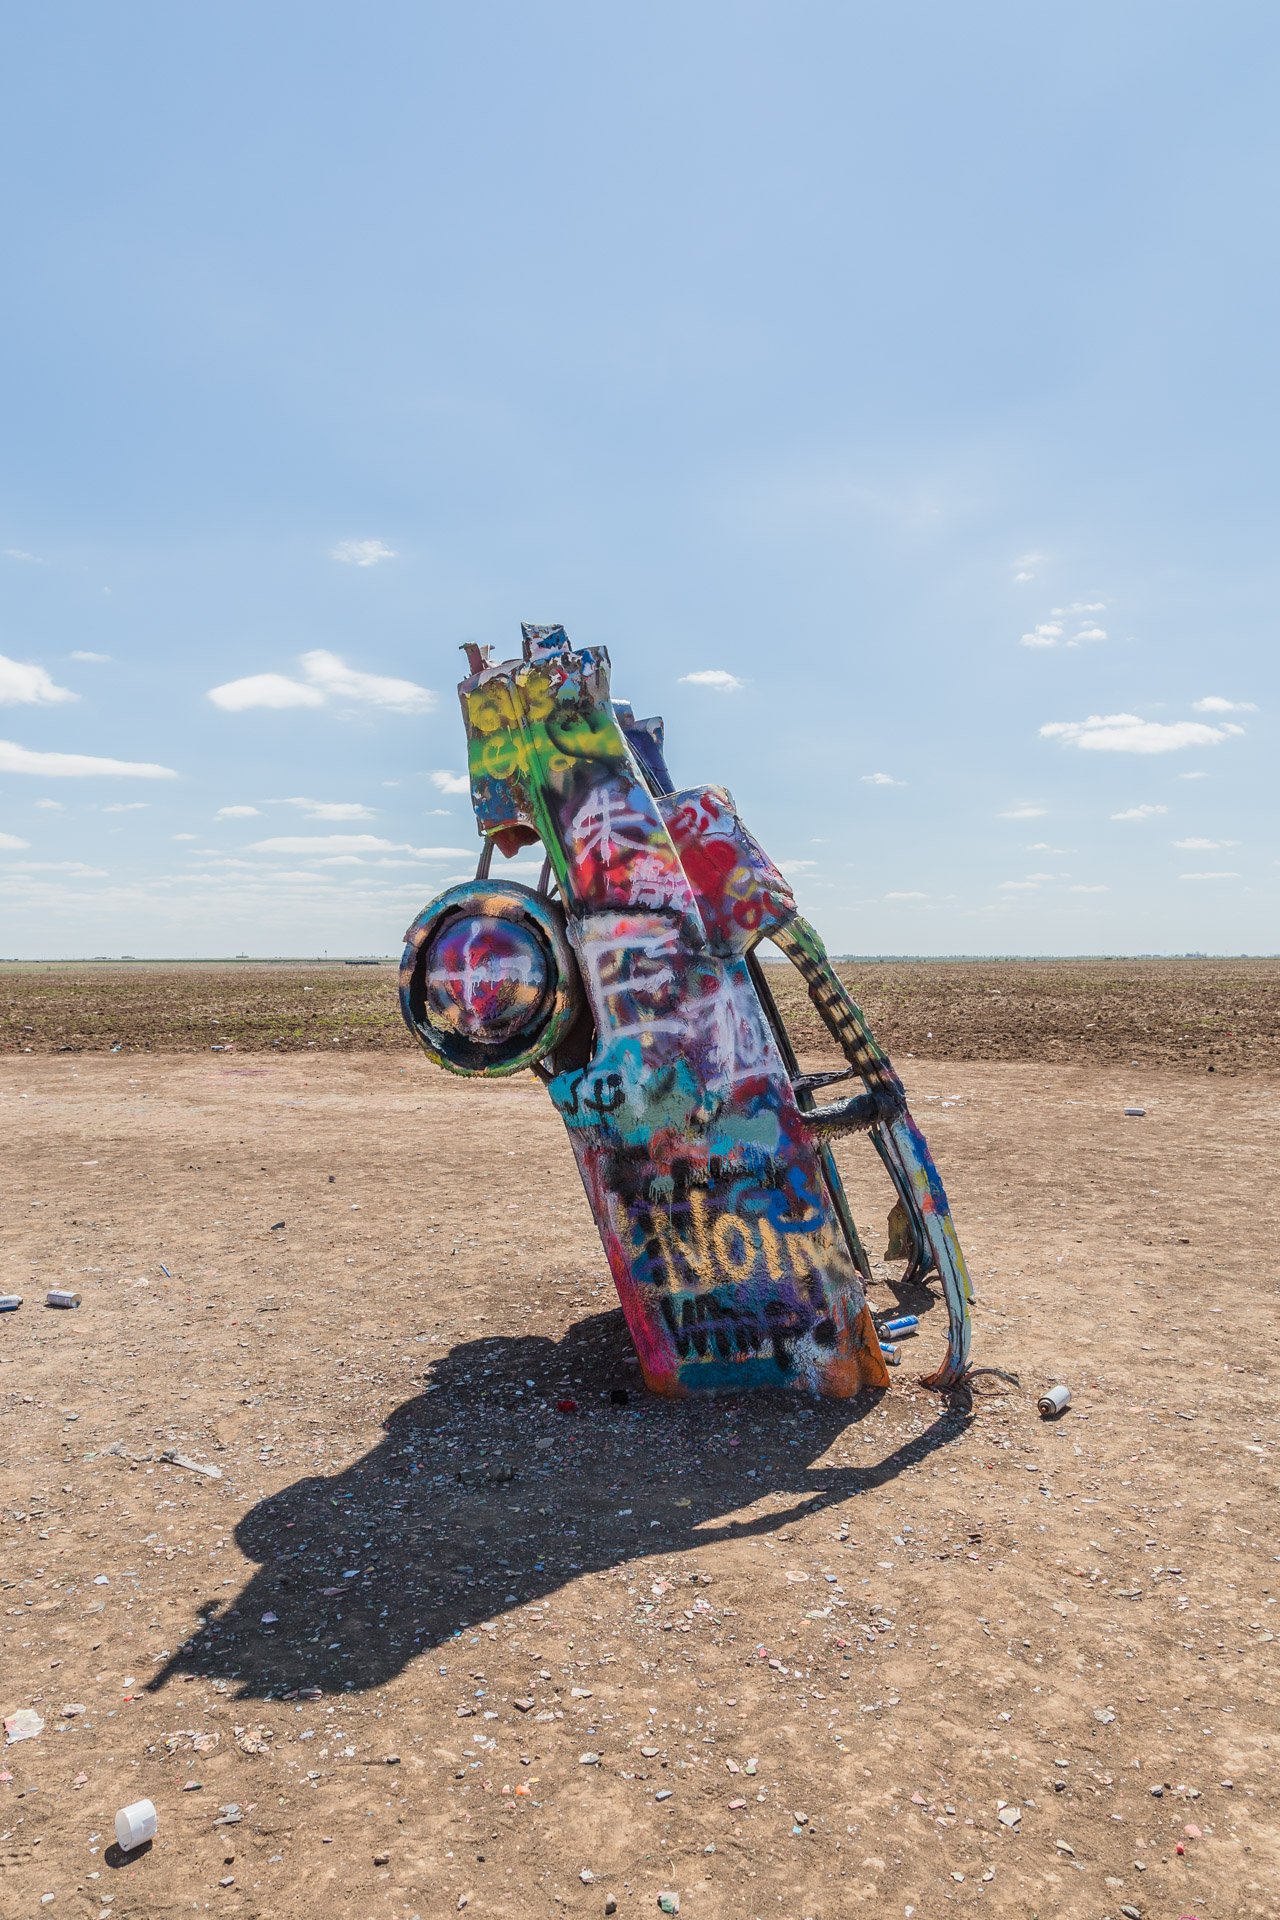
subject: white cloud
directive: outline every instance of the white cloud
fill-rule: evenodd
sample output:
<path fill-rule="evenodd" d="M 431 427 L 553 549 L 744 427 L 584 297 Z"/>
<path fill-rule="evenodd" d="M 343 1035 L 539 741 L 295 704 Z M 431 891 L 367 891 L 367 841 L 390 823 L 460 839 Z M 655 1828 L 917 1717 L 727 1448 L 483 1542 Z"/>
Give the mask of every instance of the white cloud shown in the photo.
<path fill-rule="evenodd" d="M 57 862 L 15 862 L 10 864 L 8 871 L 23 873 L 54 872 L 65 873 L 76 878 L 99 877 L 107 877 L 107 870 L 94 868 L 73 860 Z"/>
<path fill-rule="evenodd" d="M 447 770 L 433 770 L 430 775 L 431 782 L 440 793 L 451 795 L 470 795 L 470 780 L 467 774 L 457 775 Z"/>
<path fill-rule="evenodd" d="M 151 803 L 141 802 L 124 803 L 117 802 L 108 804 L 102 808 L 102 812 L 120 812 L 136 810 L 145 810 Z"/>
<path fill-rule="evenodd" d="M 1242 877 L 1239 873 L 1230 871 L 1221 871 L 1207 872 L 1186 873 L 1180 877 L 1185 881 L 1209 881 L 1235 879 Z"/>
<path fill-rule="evenodd" d="M 182 832 L 170 836 L 175 842 L 188 842 L 195 841 L 198 837 L 196 834 L 188 832 Z"/>
<path fill-rule="evenodd" d="M 1075 644 L 1081 641 L 1098 641 L 1107 639 L 1107 631 L 1097 626 L 1080 629 L 1071 644 Z"/>
<path fill-rule="evenodd" d="M 1034 627 L 1032 631 L 1021 636 L 1021 644 L 1030 648 L 1051 648 L 1057 645 L 1062 636 L 1063 630 L 1060 624 L 1053 622 L 1043 622 Z"/>
<path fill-rule="evenodd" d="M 1039 881 L 1029 880 L 1021 881 L 1005 881 L 998 884 L 1002 890 L 1034 890 L 1039 886 Z"/>
<path fill-rule="evenodd" d="M 1066 890 L 1072 893 L 1099 893 L 1110 890 L 1106 885 L 1092 885 L 1074 884 Z"/>
<path fill-rule="evenodd" d="M 70 659 L 81 662 L 106 664 L 111 662 L 111 655 L 90 651 L 76 650 L 70 654 Z"/>
<path fill-rule="evenodd" d="M 217 706 L 226 711 L 236 712 L 259 707 L 281 709 L 298 706 L 318 707 L 324 705 L 324 695 L 316 688 L 276 673 L 265 673 L 222 684 L 209 691 L 207 697 Z"/>
<path fill-rule="evenodd" d="M 999 817 L 1013 819 L 1026 819 L 1042 817 L 1048 812 L 1046 808 L 1031 803 L 1019 801 L 1013 808 L 1003 811 Z"/>
<path fill-rule="evenodd" d="M 29 842 L 6 832 L 0 832 L 0 849 L 7 851 L 21 850 L 30 846 Z"/>
<path fill-rule="evenodd" d="M 1064 623 L 1070 618 L 1105 611 L 1105 603 L 1071 603 L 1068 607 L 1053 607 L 1048 619 L 1039 623 L 1029 632 L 1021 635 L 1021 644 L 1032 649 L 1049 649 L 1060 645 L 1071 649 L 1085 642 L 1096 642 L 1107 639 L 1107 631 L 1096 624 L 1078 625 L 1076 631 L 1069 637 L 1064 637 L 1066 630 Z"/>
<path fill-rule="evenodd" d="M 221 819 L 256 817 L 260 815 L 260 810 L 248 804 L 224 806 L 218 810 L 215 819 Z"/>
<path fill-rule="evenodd" d="M 21 562 L 43 566 L 48 566 L 48 562 L 38 556 L 24 550 L 13 548 L 3 548 L 4 557 Z"/>
<path fill-rule="evenodd" d="M 882 772 L 876 772 L 861 776 L 863 783 L 879 786 L 905 786 L 906 783 Z"/>
<path fill-rule="evenodd" d="M 470 857 L 466 850 L 454 848 L 417 848 L 368 834 L 333 834 L 317 836 L 276 836 L 252 844 L 250 850 L 259 852 L 320 855 L 371 852 L 396 852 L 412 854 L 416 859 L 466 859 Z"/>
<path fill-rule="evenodd" d="M 817 868 L 819 863 L 816 859 L 784 859 L 778 862 L 781 871 L 786 875 L 794 874 L 804 878 L 810 871 Z"/>
<path fill-rule="evenodd" d="M 1193 711 L 1204 713 L 1250 712 L 1259 712 L 1258 704 L 1251 702 L 1232 701 L 1219 696 L 1207 696 L 1192 703 Z"/>
<path fill-rule="evenodd" d="M 54 800 L 47 798 L 42 798 L 34 802 L 35 808 L 46 810 L 62 810 L 62 804 Z"/>
<path fill-rule="evenodd" d="M 1204 770 L 1197 770 L 1180 773 L 1179 778 L 1186 780 L 1193 780 L 1208 777 Z"/>
<path fill-rule="evenodd" d="M 1110 819 L 1123 821 L 1130 820 L 1141 820 L 1167 813 L 1167 806 L 1158 804 L 1142 803 L 1123 811 L 1112 814 Z"/>
<path fill-rule="evenodd" d="M 326 650 L 313 650 L 299 657 L 306 682 L 273 673 L 250 676 L 215 687 L 206 696 L 225 711 L 240 711 L 257 707 L 282 709 L 297 706 L 320 707 L 330 698 L 356 700 L 406 713 L 423 713 L 435 709 L 436 697 L 432 692 L 408 680 L 365 673 L 347 666 L 340 657 Z"/>
<path fill-rule="evenodd" d="M 1236 840 L 1225 840 L 1217 841 L 1206 838 L 1195 837 L 1175 841 L 1170 844 L 1180 850 L 1216 850 L 1238 846 L 1240 842 Z"/>
<path fill-rule="evenodd" d="M 883 897 L 887 900 L 901 901 L 916 900 L 926 900 L 928 897 L 926 893 L 905 891 L 888 893 Z"/>
<path fill-rule="evenodd" d="M 14 743 L 0 740 L 0 773 L 26 773 L 52 777 L 122 776 L 146 778 L 177 778 L 175 770 L 152 763 L 134 763 L 78 754 L 28 750 Z"/>
<path fill-rule="evenodd" d="M 397 556 L 395 552 L 378 539 L 342 540 L 331 551 L 331 557 L 343 563 L 360 567 L 371 567 Z"/>
<path fill-rule="evenodd" d="M 1083 722 L 1056 722 L 1043 725 L 1039 730 L 1041 737 L 1058 739 L 1063 745 L 1081 749 L 1143 753 L 1147 754 L 1178 750 L 1190 746 L 1219 745 L 1229 729 L 1214 728 L 1202 722 L 1183 721 L 1168 723 L 1145 721 L 1128 713 L 1107 716 L 1091 716 Z"/>
<path fill-rule="evenodd" d="M 708 669 L 696 671 L 680 677 L 680 683 L 708 687 L 721 692 L 740 690 L 744 684 L 742 680 L 725 670 L 719 669 Z"/>
<path fill-rule="evenodd" d="M 1013 579 L 1015 583 L 1023 583 L 1034 579 L 1037 568 L 1044 562 L 1045 556 L 1038 552 L 1029 552 L 1013 562 Z"/>
<path fill-rule="evenodd" d="M 52 704 L 75 700 L 80 696 L 55 684 L 45 669 L 32 663 L 20 663 L 0 653 L 0 704 Z"/>
<path fill-rule="evenodd" d="M 360 803 L 332 803 L 320 802 L 301 797 L 292 797 L 285 800 L 284 804 L 299 808 L 315 819 L 325 821 L 366 820 L 375 817 L 374 810 Z"/>

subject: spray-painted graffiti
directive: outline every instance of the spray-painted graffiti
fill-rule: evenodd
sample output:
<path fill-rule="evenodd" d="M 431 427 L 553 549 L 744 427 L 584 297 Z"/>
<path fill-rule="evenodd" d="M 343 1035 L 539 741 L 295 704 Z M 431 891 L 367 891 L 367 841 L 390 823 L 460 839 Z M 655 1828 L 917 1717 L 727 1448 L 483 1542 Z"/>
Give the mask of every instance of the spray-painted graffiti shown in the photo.
<path fill-rule="evenodd" d="M 844 1396 L 889 1378 L 863 1288 L 870 1270 L 830 1151 L 835 1133 L 866 1129 L 896 1186 L 918 1274 L 937 1269 L 946 1291 L 952 1336 L 938 1382 L 958 1380 L 967 1364 L 969 1286 L 942 1187 L 897 1079 L 798 910 L 787 882 L 742 824 L 729 793 L 715 786 L 675 793 L 665 763 L 662 724 L 612 702 L 604 649 L 571 650 L 562 628 L 526 628 L 522 659 L 495 665 L 484 648 L 467 648 L 471 674 L 460 686 L 475 812 L 485 844 L 480 877 L 432 902 L 411 928 L 400 979 L 404 1015 L 435 1060 L 457 1072 L 498 1074 L 533 1066 L 563 1118 L 648 1386 L 664 1393 L 726 1392 L 773 1384 Z M 863 1083 L 859 1095 L 816 1109 L 752 949 L 767 935 L 796 963 L 849 1068 Z M 545 849 L 547 885 L 537 892 L 487 879 L 493 848 L 507 854 L 537 842 Z"/>

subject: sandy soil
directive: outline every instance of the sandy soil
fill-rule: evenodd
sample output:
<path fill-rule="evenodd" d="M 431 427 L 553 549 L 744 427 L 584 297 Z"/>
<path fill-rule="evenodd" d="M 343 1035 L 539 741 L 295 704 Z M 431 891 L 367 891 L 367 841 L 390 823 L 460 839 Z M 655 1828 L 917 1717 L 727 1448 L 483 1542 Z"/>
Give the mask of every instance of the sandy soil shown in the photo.
<path fill-rule="evenodd" d="M 26 1303 L 0 1320 L 0 1668 L 4 1715 L 34 1708 L 45 1728 L 0 1759 L 0 1909 L 9 1914 L 396 1916 L 651 1913 L 672 1888 L 685 1915 L 831 1920 L 840 1915 L 1273 1915 L 1280 1906 L 1276 1767 L 1277 1443 L 1274 1075 L 900 1060 L 948 1185 L 979 1293 L 971 1408 L 915 1384 L 941 1351 L 941 1307 L 879 1266 L 873 1300 L 919 1310 L 926 1325 L 886 1396 L 847 1403 L 656 1403 L 641 1392 L 566 1141 L 537 1085 L 452 1082 L 411 1053 L 13 1055 L 4 1072 L 3 1285 Z M 840 1153 L 876 1249 L 889 1197 L 865 1142 Z M 111 1845 L 114 1810 L 145 1794 L 160 1813 L 156 1843 L 128 1859 Z M 1035 1393 L 1057 1379 L 1071 1384 L 1073 1410 L 1052 1426 L 1037 1419 Z M 73 1313 L 40 1304 L 61 1283 L 84 1294 Z"/>

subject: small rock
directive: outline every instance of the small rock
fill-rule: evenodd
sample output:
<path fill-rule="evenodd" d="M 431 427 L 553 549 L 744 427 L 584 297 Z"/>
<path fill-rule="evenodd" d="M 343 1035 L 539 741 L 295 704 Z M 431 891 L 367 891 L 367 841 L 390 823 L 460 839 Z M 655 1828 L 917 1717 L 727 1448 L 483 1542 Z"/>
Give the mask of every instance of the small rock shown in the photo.
<path fill-rule="evenodd" d="M 219 1879 L 218 1885 L 225 1888 L 234 1885 L 234 1876 L 224 1876 Z"/>
<path fill-rule="evenodd" d="M 809 1823 L 809 1817 L 806 1812 L 797 1811 L 793 1813 L 793 1818 L 796 1824 L 803 1827 Z"/>
<path fill-rule="evenodd" d="M 669 1890 L 660 1892 L 658 1896 L 658 1907 L 664 1913 L 670 1915 L 678 1914 L 680 1910 L 680 1901 L 678 1892 Z"/>
<path fill-rule="evenodd" d="M 400 1765 L 400 1757 L 397 1753 L 389 1754 L 385 1757 L 385 1764 L 392 1766 Z"/>
<path fill-rule="evenodd" d="M 1074 1858 L 1074 1849 L 1067 1843 L 1058 1839 L 1055 1843 L 1056 1850 L 1070 1857 Z"/>
<path fill-rule="evenodd" d="M 389 1864 L 390 1856 L 389 1852 L 380 1852 L 373 1855 L 373 1864 L 376 1866 L 383 1866 Z"/>
<path fill-rule="evenodd" d="M 606 1899 L 604 1909 L 605 1915 L 614 1915 L 617 1911 L 617 1901 L 614 1896 L 610 1895 Z"/>
<path fill-rule="evenodd" d="M 202 1782 L 197 1780 L 193 1780 L 185 1783 L 182 1789 L 183 1792 L 190 1792 L 202 1790 Z"/>
<path fill-rule="evenodd" d="M 522 1697 L 514 1700 L 513 1704 L 518 1711 L 522 1713 L 526 1713 L 532 1710 L 535 1705 L 535 1700 L 531 1697 Z"/>
<path fill-rule="evenodd" d="M 580 1873 L 579 1878 L 584 1885 L 590 1885 L 594 1883 L 595 1877 L 594 1873 L 589 1868 L 584 1868 Z"/>
<path fill-rule="evenodd" d="M 659 1747 L 653 1746 L 646 1746 L 639 1749 L 642 1756 L 651 1759 L 657 1757 L 660 1751 Z"/>
<path fill-rule="evenodd" d="M 1126 1917 L 1126 1920 L 1141 1920 L 1141 1910 L 1132 1904 L 1122 1904 L 1119 1909 L 1120 1913 Z"/>
<path fill-rule="evenodd" d="M 1151 1797 L 1159 1798 L 1163 1798 L 1164 1789 L 1162 1785 L 1157 1784 L 1151 1787 L 1150 1791 Z"/>
<path fill-rule="evenodd" d="M 998 1821 L 1011 1829 L 1019 1825 L 1022 1817 L 1020 1809 L 1012 1807 L 1004 1807 L 998 1813 Z"/>
<path fill-rule="evenodd" d="M 602 1757 L 597 1753 L 588 1751 L 579 1756 L 579 1764 L 586 1766 L 599 1766 Z"/>
<path fill-rule="evenodd" d="M 464 1893 L 459 1896 L 457 1904 L 457 1910 L 462 1910 L 468 1905 L 469 1899 L 469 1895 Z"/>

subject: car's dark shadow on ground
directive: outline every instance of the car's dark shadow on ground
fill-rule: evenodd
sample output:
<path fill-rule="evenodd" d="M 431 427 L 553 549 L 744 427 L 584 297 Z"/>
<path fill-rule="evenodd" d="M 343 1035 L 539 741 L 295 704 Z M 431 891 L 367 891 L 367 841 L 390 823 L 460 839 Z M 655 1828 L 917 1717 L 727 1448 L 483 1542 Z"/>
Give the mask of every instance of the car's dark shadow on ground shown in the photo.
<path fill-rule="evenodd" d="M 464 1629 L 555 1593 L 580 1576 L 673 1551 L 692 1557 L 717 1542 L 774 1533 L 819 1508 L 879 1488 L 960 1436 L 969 1421 L 966 1393 L 940 1402 L 933 1423 L 884 1457 L 857 1467 L 819 1464 L 842 1434 L 872 1412 L 884 1396 L 868 1392 L 846 1402 L 757 1394 L 702 1403 L 645 1394 L 620 1311 L 578 1321 L 561 1341 L 502 1335 L 463 1344 L 431 1363 L 425 1390 L 395 1410 L 374 1450 L 334 1475 L 303 1478 L 252 1508 L 235 1528 L 236 1542 L 259 1569 L 232 1601 L 201 1606 L 202 1625 L 149 1681 L 154 1692 L 182 1673 L 226 1677 L 241 1698 L 281 1697 L 302 1689 L 364 1690 L 384 1684 L 412 1661 Z M 555 1403 L 571 1396 L 578 1411 L 559 1415 Z M 767 1512 L 743 1512 L 768 1495 Z"/>

